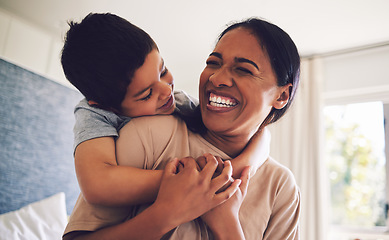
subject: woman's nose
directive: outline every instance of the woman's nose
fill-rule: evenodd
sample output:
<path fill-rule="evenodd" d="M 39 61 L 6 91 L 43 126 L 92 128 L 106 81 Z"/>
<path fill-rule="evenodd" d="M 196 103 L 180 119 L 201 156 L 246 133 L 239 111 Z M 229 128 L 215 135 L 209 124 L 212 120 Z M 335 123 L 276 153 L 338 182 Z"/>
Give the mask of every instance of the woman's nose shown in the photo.
<path fill-rule="evenodd" d="M 233 78 L 228 68 L 221 68 L 216 71 L 209 77 L 209 81 L 216 87 L 231 87 L 233 84 Z"/>

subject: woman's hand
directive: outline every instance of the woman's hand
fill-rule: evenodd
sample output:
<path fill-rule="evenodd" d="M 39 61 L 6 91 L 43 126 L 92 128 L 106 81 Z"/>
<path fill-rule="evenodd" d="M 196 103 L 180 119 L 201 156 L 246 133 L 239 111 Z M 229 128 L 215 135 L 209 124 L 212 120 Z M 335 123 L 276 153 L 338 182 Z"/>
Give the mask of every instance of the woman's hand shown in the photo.
<path fill-rule="evenodd" d="M 196 218 L 229 199 L 239 188 L 240 180 L 234 181 L 229 187 L 222 191 L 217 191 L 223 186 L 232 179 L 232 167 L 229 161 L 223 165 L 225 166 L 219 176 L 213 178 L 214 172 L 216 171 L 218 164 L 216 160 L 209 160 L 201 171 L 195 160 L 189 156 L 181 160 L 175 159 L 167 164 L 164 171 L 158 195 L 154 205 L 162 209 L 166 209 L 169 214 L 166 215 L 166 221 L 170 221 L 173 227 L 192 220 Z"/>
<path fill-rule="evenodd" d="M 239 188 L 231 198 L 222 204 L 214 208 L 208 212 L 201 216 L 202 220 L 209 226 L 213 233 L 216 239 L 245 239 L 240 223 L 239 216 L 239 210 L 242 203 L 246 195 L 249 182 L 250 174 L 250 166 L 243 169 L 240 180 L 241 182 Z"/>

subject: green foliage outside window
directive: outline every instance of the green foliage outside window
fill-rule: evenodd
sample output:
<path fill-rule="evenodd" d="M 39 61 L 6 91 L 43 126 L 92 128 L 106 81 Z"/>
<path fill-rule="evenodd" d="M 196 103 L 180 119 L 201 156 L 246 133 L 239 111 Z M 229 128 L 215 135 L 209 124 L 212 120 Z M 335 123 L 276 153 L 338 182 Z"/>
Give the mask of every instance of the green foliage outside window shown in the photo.
<path fill-rule="evenodd" d="M 385 166 L 379 153 L 377 154 L 374 147 L 374 142 L 364 134 L 358 119 L 353 123 L 342 121 L 343 113 L 341 112 L 346 110 L 346 106 L 336 106 L 344 108 L 337 109 L 341 114 L 337 116 L 330 112 L 325 113 L 326 129 L 325 128 L 326 139 L 326 158 L 329 172 L 331 193 L 331 216 L 332 224 L 338 225 L 364 227 L 385 226 Z"/>

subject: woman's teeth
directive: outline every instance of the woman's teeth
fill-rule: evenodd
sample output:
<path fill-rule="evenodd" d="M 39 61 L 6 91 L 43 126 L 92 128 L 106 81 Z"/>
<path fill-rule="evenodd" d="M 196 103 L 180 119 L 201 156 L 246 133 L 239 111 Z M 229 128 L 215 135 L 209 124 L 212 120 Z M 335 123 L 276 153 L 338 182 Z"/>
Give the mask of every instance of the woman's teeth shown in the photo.
<path fill-rule="evenodd" d="M 221 96 L 217 96 L 217 95 L 211 93 L 209 99 L 210 104 L 211 106 L 220 107 L 232 107 L 236 105 L 237 105 L 237 103 L 234 99 Z"/>

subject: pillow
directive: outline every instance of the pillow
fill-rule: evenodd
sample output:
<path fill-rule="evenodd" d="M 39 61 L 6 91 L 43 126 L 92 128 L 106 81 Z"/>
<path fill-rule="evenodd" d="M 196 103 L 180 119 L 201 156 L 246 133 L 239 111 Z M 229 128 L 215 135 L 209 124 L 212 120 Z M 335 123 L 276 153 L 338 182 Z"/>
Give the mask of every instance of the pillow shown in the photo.
<path fill-rule="evenodd" d="M 0 215 L 0 240 L 10 240 L 8 239 L 17 240 L 50 240 L 61 239 L 67 223 L 67 218 L 65 198 L 65 194 L 61 192 L 45 199 L 35 202 L 21 208 L 21 209 Z"/>

